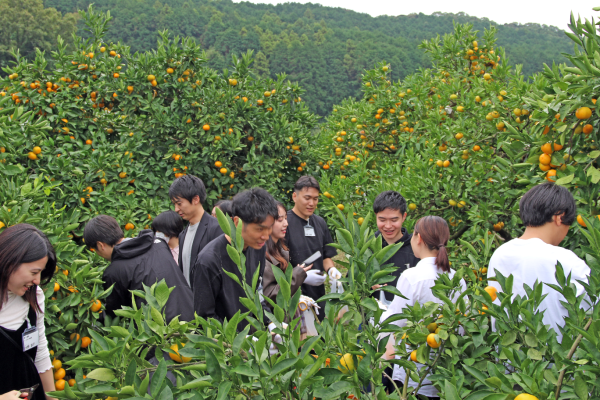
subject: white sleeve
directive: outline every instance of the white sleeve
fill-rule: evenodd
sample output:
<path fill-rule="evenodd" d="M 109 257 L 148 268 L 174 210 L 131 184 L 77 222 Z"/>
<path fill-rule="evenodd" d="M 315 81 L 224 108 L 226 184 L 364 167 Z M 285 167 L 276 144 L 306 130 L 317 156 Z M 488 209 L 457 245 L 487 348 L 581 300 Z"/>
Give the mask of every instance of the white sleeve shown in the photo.
<path fill-rule="evenodd" d="M 407 299 L 402 298 L 398 296 L 394 296 L 392 303 L 388 306 L 388 310 L 382 315 L 381 320 L 383 321 L 388 318 L 394 315 L 402 313 L 400 312 L 409 305 L 414 305 L 413 287 L 406 278 L 403 273 L 399 279 L 396 287 Z M 406 326 L 406 320 L 398 320 L 392 323 L 400 327 Z"/>
<path fill-rule="evenodd" d="M 43 291 L 40 287 L 37 287 L 37 299 L 41 312 L 37 314 L 37 320 L 36 324 L 39 337 L 39 341 L 36 356 L 35 363 L 38 373 L 42 373 L 52 368 L 48 346 L 48 344 L 45 333 L 44 315 L 45 307 L 45 297 Z"/>

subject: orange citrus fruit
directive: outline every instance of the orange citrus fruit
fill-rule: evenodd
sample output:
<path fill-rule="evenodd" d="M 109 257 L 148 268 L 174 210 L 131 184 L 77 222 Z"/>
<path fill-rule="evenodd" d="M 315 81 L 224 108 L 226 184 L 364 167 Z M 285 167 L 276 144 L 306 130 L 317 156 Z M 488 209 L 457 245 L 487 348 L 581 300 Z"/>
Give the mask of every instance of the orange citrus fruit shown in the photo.
<path fill-rule="evenodd" d="M 435 349 L 440 347 L 441 343 L 436 340 L 436 334 L 434 333 L 430 333 L 427 337 L 427 343 L 430 347 Z"/>
<path fill-rule="evenodd" d="M 95 300 L 92 304 L 90 308 L 92 312 L 98 312 L 101 308 L 102 304 L 100 300 Z"/>
<path fill-rule="evenodd" d="M 495 301 L 497 298 L 497 290 L 496 288 L 491 286 L 487 286 L 484 290 L 489 294 L 492 299 L 492 301 Z"/>
<path fill-rule="evenodd" d="M 170 348 L 172 350 L 176 352 L 177 353 L 176 355 L 171 353 L 169 353 L 170 358 L 174 361 L 178 363 L 187 363 L 193 360 L 189 357 L 184 357 L 179 354 L 178 349 L 179 348 L 177 344 L 173 344 Z M 182 349 L 185 345 L 185 343 L 182 343 Z"/>

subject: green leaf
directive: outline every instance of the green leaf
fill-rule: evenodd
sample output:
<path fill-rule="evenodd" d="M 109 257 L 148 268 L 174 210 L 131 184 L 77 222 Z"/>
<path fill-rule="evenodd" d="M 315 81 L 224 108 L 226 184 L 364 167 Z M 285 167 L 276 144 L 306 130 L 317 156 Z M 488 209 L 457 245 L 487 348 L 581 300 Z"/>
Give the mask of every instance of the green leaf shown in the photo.
<path fill-rule="evenodd" d="M 593 184 L 597 184 L 600 180 L 600 170 L 596 169 L 594 166 L 590 165 L 589 166 L 587 173 L 587 177 L 591 177 L 591 181 Z"/>
<path fill-rule="evenodd" d="M 279 374 L 289 368 L 293 366 L 297 363 L 300 358 L 289 358 L 278 362 L 271 370 L 270 374 L 271 376 L 275 376 Z"/>
<path fill-rule="evenodd" d="M 111 331 L 111 335 L 115 337 L 127 338 L 130 334 L 128 330 L 120 326 L 112 326 L 110 327 Z"/>
<path fill-rule="evenodd" d="M 205 349 L 205 353 L 207 368 L 208 373 L 212 378 L 213 383 L 219 383 L 222 379 L 222 372 L 221 367 L 214 353 L 211 348 L 207 346 Z"/>
<path fill-rule="evenodd" d="M 114 380 L 115 376 L 112 370 L 107 368 L 98 368 L 86 374 L 88 378 L 100 381 L 109 381 Z"/>
<path fill-rule="evenodd" d="M 578 397 L 583 400 L 587 400 L 589 395 L 588 385 L 587 384 L 583 378 L 579 374 L 575 376 L 574 385 L 574 390 Z"/>
<path fill-rule="evenodd" d="M 150 389 L 151 395 L 155 398 L 158 396 L 160 388 L 161 388 L 167 374 L 166 363 L 164 359 L 161 359 L 153 376 L 150 385 Z"/>
<path fill-rule="evenodd" d="M 228 398 L 229 392 L 233 383 L 232 381 L 228 380 L 223 382 L 219 385 L 218 391 L 218 395 L 216 400 L 224 400 Z"/>
<path fill-rule="evenodd" d="M 314 396 L 323 400 L 327 400 L 337 398 L 344 393 L 351 391 L 353 387 L 352 383 L 345 381 L 339 381 L 334 383 L 330 386 L 326 388 L 320 388 L 314 391 Z"/>
<path fill-rule="evenodd" d="M 503 335 L 500 343 L 504 346 L 508 346 L 515 342 L 515 341 L 517 337 L 517 332 L 515 331 L 508 331 Z"/>
<path fill-rule="evenodd" d="M 209 377 L 203 377 L 198 379 L 197 379 L 190 382 L 180 387 L 178 387 L 178 390 L 184 390 L 195 389 L 204 388 L 212 386 L 211 382 L 206 379 Z"/>
<path fill-rule="evenodd" d="M 217 207 L 215 210 L 218 222 L 222 230 L 227 236 L 231 237 L 231 230 L 229 220 L 229 218 Z"/>
<path fill-rule="evenodd" d="M 164 279 L 162 279 L 157 285 L 154 292 L 154 296 L 156 299 L 161 308 L 163 308 L 166 304 L 168 299 L 171 292 L 171 291 L 166 283 Z"/>
<path fill-rule="evenodd" d="M 556 182 L 556 184 L 560 185 L 564 185 L 568 184 L 572 182 L 574 178 L 574 174 L 572 174 L 558 179 Z"/>
<path fill-rule="evenodd" d="M 447 380 L 445 380 L 444 383 L 444 391 L 446 400 L 461 400 L 459 396 L 458 392 L 455 386 Z"/>
<path fill-rule="evenodd" d="M 502 386 L 502 382 L 499 378 L 494 376 L 494 377 L 487 378 L 485 381 L 485 384 L 491 387 L 498 389 Z"/>
<path fill-rule="evenodd" d="M 371 368 L 371 359 L 369 355 L 365 355 L 363 359 L 359 361 L 359 364 L 357 369 L 357 373 L 359 378 L 363 384 L 367 385 L 370 380 L 372 376 L 373 372 Z"/>
<path fill-rule="evenodd" d="M 232 373 L 251 377 L 258 377 L 260 376 L 258 372 L 253 370 L 245 364 L 241 364 L 231 370 Z"/>

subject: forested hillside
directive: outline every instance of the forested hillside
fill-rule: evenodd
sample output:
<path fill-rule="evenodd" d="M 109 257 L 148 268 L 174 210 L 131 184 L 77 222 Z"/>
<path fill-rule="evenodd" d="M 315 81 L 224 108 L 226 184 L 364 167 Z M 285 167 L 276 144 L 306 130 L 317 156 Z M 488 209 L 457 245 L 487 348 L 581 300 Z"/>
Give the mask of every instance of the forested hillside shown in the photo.
<path fill-rule="evenodd" d="M 291 80 L 299 82 L 307 91 L 306 98 L 311 109 L 321 115 L 328 114 L 333 106 L 346 97 L 359 95 L 360 75 L 376 62 L 384 60 L 394 66 L 391 77 L 395 80 L 402 78 L 421 67 L 428 67 L 431 63 L 418 47 L 420 41 L 453 31 L 453 22 L 472 23 L 478 31 L 495 24 L 491 20 L 475 18 L 464 14 L 446 14 L 373 17 L 348 10 L 311 4 L 288 3 L 275 6 L 245 2 L 236 4 L 229 0 L 171 0 L 167 2 L 156 0 L 94 0 L 95 7 L 104 11 L 109 10 L 114 19 L 111 26 L 108 40 L 125 42 L 135 51 L 155 48 L 159 30 L 167 29 L 174 35 L 195 37 L 206 50 L 210 60 L 209 65 L 219 70 L 229 65 L 232 53 L 239 54 L 249 49 L 255 50 L 255 69 L 261 74 L 273 77 L 285 72 Z M 523 72 L 528 75 L 541 70 L 543 64 L 561 59 L 560 52 L 571 52 L 568 38 L 558 28 L 534 24 L 526 25 L 498 25 L 498 45 L 504 46 L 512 64 L 523 64 Z M 63 13 L 86 9 L 91 0 L 45 0 L 45 6 L 55 8 Z"/>

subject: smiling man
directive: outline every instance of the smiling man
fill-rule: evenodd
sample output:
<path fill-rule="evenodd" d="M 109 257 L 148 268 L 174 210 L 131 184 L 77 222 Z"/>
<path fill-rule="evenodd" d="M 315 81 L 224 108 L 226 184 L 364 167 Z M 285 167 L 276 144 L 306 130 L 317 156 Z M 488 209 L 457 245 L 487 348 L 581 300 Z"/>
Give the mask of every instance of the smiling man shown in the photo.
<path fill-rule="evenodd" d="M 381 245 L 384 247 L 401 242 L 404 244 L 388 262 L 399 268 L 392 274 L 395 278 L 394 281 L 388 283 L 388 285 L 396 286 L 398 279 L 402 272 L 409 268 L 414 267 L 420 260 L 414 256 L 410 243 L 412 235 L 402 226 L 407 216 L 407 208 L 406 201 L 400 193 L 393 191 L 384 191 L 378 195 L 373 204 L 373 210 L 376 215 L 376 219 L 378 230 L 375 234 L 377 236 L 381 235 L 383 240 Z M 394 295 L 387 292 L 380 291 L 378 298 L 389 302 L 393 300 Z"/>
<path fill-rule="evenodd" d="M 292 198 L 295 204 L 292 210 L 288 211 L 288 227 L 285 238 L 289 251 L 291 265 L 298 265 L 318 251 L 323 255 L 315 261 L 311 270 L 314 273 L 325 271 L 331 278 L 340 279 L 342 274 L 334 267 L 333 257 L 337 254 L 336 248 L 327 245 L 334 242 L 325 221 L 322 217 L 314 214 L 319 201 L 320 185 L 313 176 L 301 176 L 295 184 Z M 301 289 L 303 294 L 316 300 L 325 295 L 325 275 L 313 275 L 310 280 L 305 281 Z M 323 320 L 325 313 L 319 313 L 319 319 Z M 320 302 L 319 306 L 324 310 L 325 304 Z"/>
<path fill-rule="evenodd" d="M 216 219 L 204 211 L 202 204 L 206 199 L 206 190 L 203 181 L 198 177 L 191 175 L 184 175 L 173 182 L 169 189 L 169 197 L 174 205 L 175 211 L 189 224 L 179 236 L 179 255 L 178 264 L 181 269 L 186 280 L 193 290 L 193 267 L 195 264 L 197 256 L 206 245 L 223 233 Z"/>
<path fill-rule="evenodd" d="M 244 242 L 243 252 L 246 258 L 246 276 L 242 277 L 238 267 L 227 253 L 227 246 L 230 242 L 230 238 L 223 234 L 208 244 L 200 253 L 196 261 L 193 286 L 194 290 L 194 307 L 197 314 L 204 318 L 212 318 L 223 321 L 226 317 L 229 321 L 238 310 L 246 312 L 246 308 L 240 303 L 239 298 L 246 296 L 242 287 L 222 271 L 226 271 L 236 275 L 240 281 L 244 280 L 251 285 L 254 274 L 259 267 L 261 277 L 265 266 L 266 243 L 270 236 L 275 219 L 278 218 L 278 208 L 276 202 L 268 192 L 260 188 L 253 188 L 239 193 L 233 198 L 232 205 L 233 220 L 236 226 L 243 221 L 242 237 Z M 242 328 L 248 323 L 243 320 L 237 328 Z"/>

